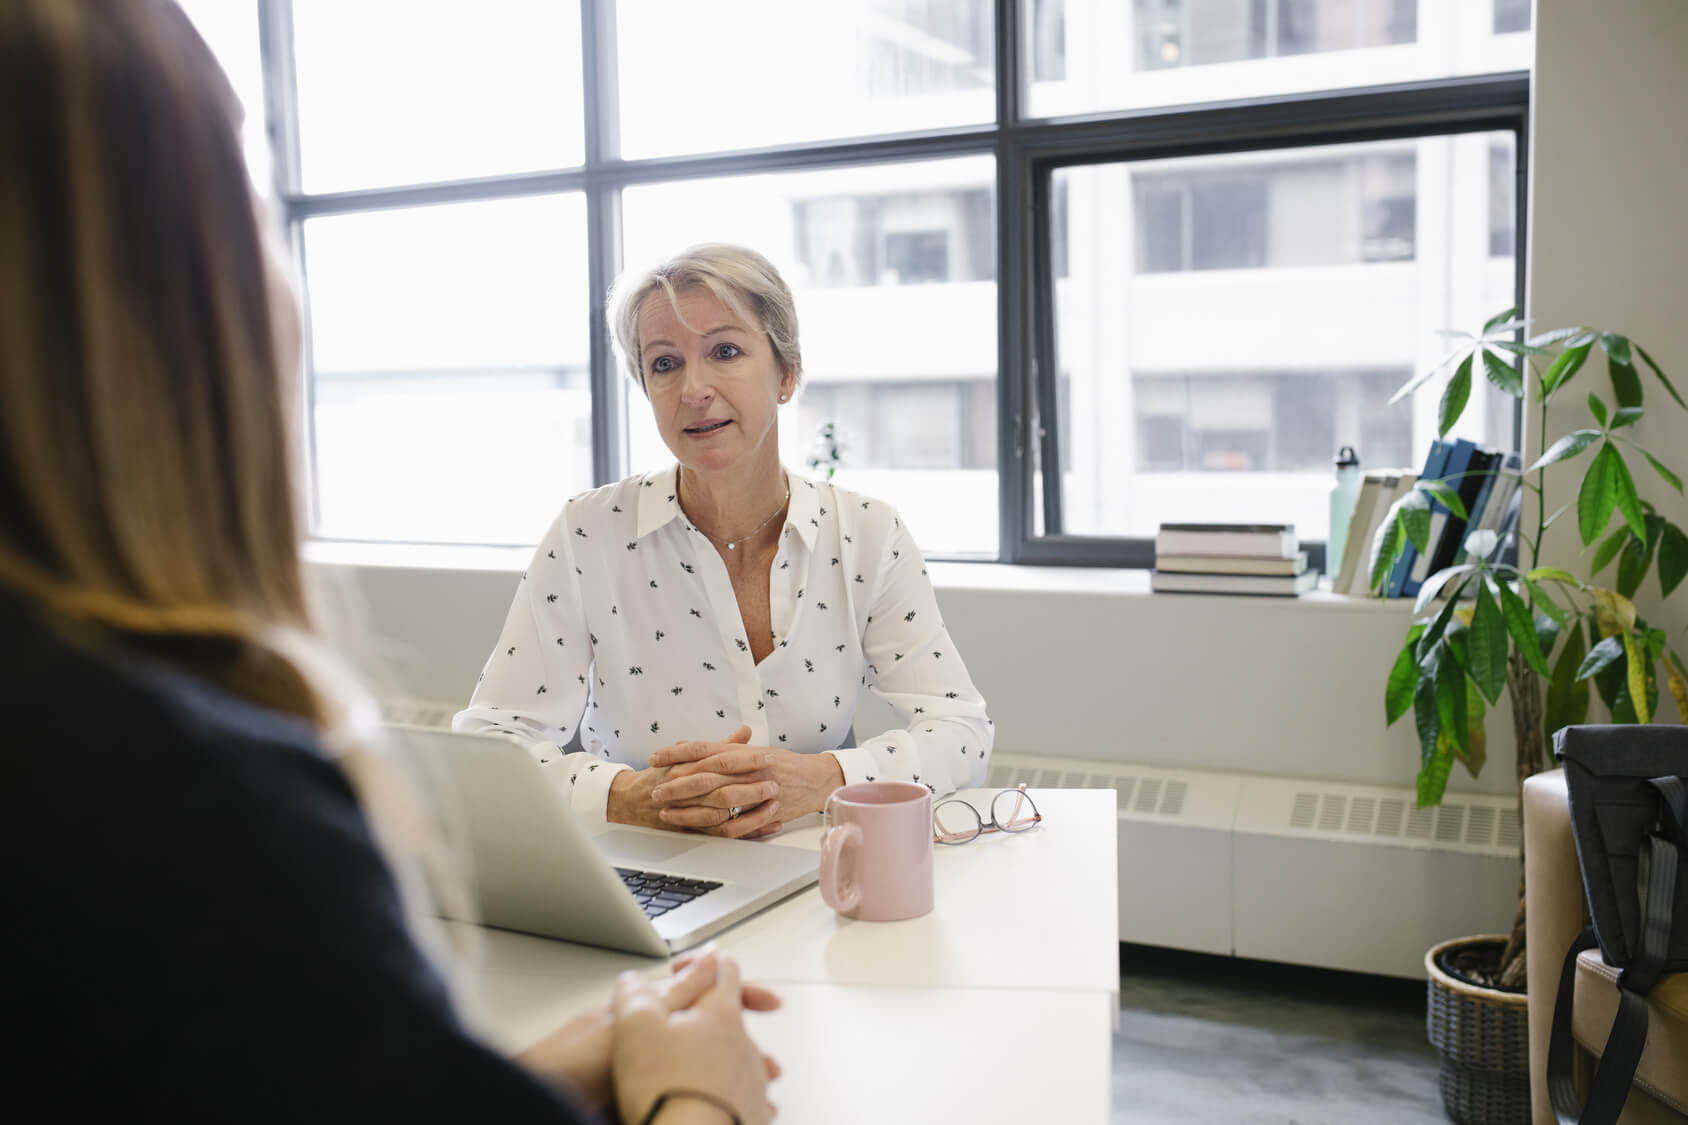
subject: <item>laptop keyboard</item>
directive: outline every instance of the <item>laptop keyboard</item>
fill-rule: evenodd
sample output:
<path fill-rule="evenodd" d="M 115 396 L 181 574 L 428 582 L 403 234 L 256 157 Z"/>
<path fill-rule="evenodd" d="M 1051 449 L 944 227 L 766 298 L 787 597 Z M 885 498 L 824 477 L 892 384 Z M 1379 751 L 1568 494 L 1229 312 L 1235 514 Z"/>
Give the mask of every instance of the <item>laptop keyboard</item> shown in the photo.
<path fill-rule="evenodd" d="M 618 867 L 615 870 L 640 904 L 647 916 L 654 919 L 723 885 L 718 882 Z"/>

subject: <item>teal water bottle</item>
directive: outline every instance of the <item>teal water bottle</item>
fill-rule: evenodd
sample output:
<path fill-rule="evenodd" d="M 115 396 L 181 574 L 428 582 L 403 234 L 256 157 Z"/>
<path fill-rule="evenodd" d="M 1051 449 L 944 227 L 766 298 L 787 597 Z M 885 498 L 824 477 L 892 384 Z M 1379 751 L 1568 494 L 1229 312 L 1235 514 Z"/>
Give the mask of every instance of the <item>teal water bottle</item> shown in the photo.
<path fill-rule="evenodd" d="M 1324 570 L 1327 575 L 1335 575 L 1341 568 L 1350 521 L 1353 514 L 1360 485 L 1360 460 L 1352 446 L 1341 446 L 1334 459 L 1335 481 L 1330 493 L 1329 530 Z"/>

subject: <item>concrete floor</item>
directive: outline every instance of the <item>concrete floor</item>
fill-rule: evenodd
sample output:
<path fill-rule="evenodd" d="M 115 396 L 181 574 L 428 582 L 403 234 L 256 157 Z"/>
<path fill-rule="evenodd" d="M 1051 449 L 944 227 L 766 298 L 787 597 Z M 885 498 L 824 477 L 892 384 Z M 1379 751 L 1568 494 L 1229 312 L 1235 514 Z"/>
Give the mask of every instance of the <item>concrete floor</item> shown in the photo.
<path fill-rule="evenodd" d="M 1121 945 L 1121 1025 L 1113 1044 L 1113 1123 L 1225 1123 L 1229 1125 L 1428 1125 L 1446 1122 L 1437 1088 L 1437 1052 L 1426 1042 L 1424 983 L 1127 945 Z"/>

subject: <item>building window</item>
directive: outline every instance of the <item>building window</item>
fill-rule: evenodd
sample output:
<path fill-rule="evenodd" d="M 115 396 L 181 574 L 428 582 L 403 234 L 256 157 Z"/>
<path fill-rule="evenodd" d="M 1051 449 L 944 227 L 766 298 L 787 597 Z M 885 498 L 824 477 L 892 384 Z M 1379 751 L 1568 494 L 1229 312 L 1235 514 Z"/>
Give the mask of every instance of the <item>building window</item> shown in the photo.
<path fill-rule="evenodd" d="M 1495 35 L 1521 32 L 1527 32 L 1531 29 L 1532 9 L 1532 0 L 1494 0 L 1493 27 Z"/>
<path fill-rule="evenodd" d="M 826 423 L 845 440 L 839 483 L 894 501 L 933 557 L 1138 563 L 1158 518 L 1293 519 L 1306 541 L 1322 536 L 1329 458 L 1337 444 L 1356 444 L 1367 467 L 1416 461 L 1425 411 L 1383 401 L 1436 345 L 1435 328 L 1468 325 L 1513 302 L 1514 136 L 1528 106 L 1528 82 L 1464 71 L 1517 55 L 1530 6 L 1495 0 L 1496 51 L 1466 50 L 1459 21 L 1420 19 L 1417 0 L 818 0 L 814 3 L 500 0 L 445 7 L 400 0 L 183 0 L 230 72 L 247 111 L 250 167 L 304 253 L 313 534 L 338 538 L 530 544 L 570 493 L 669 462 L 642 394 L 620 373 L 603 320 L 605 287 L 619 272 L 703 240 L 748 243 L 772 258 L 793 287 L 803 331 L 805 386 L 781 420 L 781 458 L 801 469 Z M 1486 401 L 1466 412 L 1488 442 L 1511 430 Z M 995 63 L 1016 59 L 1012 89 Z"/>
<path fill-rule="evenodd" d="M 1136 258 L 1140 272 L 1151 273 L 1413 259 L 1416 245 L 1416 158 L 1410 145 L 1403 151 L 1379 151 L 1336 161 L 1311 154 L 1289 161 L 1219 163 L 1218 167 L 1188 166 L 1166 171 L 1145 167 L 1132 175 L 1136 212 Z"/>

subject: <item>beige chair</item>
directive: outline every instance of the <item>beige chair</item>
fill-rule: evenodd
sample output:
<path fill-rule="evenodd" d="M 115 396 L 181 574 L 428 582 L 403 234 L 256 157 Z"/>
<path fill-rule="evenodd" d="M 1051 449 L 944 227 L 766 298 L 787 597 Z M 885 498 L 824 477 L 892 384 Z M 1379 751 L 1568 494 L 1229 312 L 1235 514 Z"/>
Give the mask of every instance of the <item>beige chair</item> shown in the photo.
<path fill-rule="evenodd" d="M 1534 1125 L 1555 1125 L 1556 1118 L 1547 1093 L 1545 1073 L 1554 1003 L 1565 953 L 1588 919 L 1573 840 L 1564 772 L 1556 769 L 1525 780 L 1523 810 L 1526 857 L 1527 959 L 1530 1079 Z M 1688 1122 L 1688 972 L 1663 976 L 1650 994 L 1647 1038 L 1632 1090 L 1620 1120 L 1625 1125 Z M 1573 1037 L 1578 1045 L 1579 1086 L 1583 1090 L 1609 1034 L 1617 1006 L 1616 970 L 1606 965 L 1597 947 L 1579 955 L 1574 986 Z"/>

